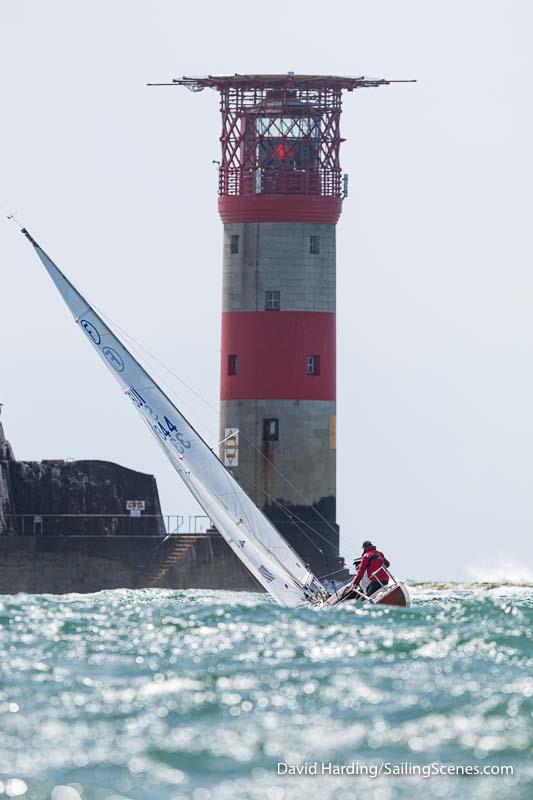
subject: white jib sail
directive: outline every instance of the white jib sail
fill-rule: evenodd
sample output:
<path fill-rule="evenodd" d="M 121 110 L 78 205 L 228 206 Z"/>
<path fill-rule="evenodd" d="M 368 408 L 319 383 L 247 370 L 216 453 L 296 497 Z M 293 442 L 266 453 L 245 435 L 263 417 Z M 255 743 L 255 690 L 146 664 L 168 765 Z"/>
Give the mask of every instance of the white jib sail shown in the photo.
<path fill-rule="evenodd" d="M 281 605 L 296 606 L 305 601 L 320 602 L 327 594 L 318 580 L 306 567 L 298 555 L 242 489 L 210 448 L 154 381 L 25 229 L 23 229 L 76 321 L 158 440 L 175 469 L 228 544 L 259 582 Z"/>

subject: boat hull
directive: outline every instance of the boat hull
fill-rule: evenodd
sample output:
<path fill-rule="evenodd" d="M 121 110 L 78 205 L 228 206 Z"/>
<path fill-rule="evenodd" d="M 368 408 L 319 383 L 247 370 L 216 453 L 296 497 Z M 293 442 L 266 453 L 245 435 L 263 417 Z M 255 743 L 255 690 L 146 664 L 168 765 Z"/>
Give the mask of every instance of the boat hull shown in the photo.
<path fill-rule="evenodd" d="M 410 597 L 406 586 L 400 582 L 384 589 L 373 595 L 371 599 L 375 604 L 390 605 L 404 607 L 410 606 Z"/>
<path fill-rule="evenodd" d="M 388 605 L 402 607 L 406 607 L 410 606 L 410 597 L 406 586 L 402 582 L 397 582 L 390 586 L 384 587 L 370 597 L 368 597 L 359 592 L 353 590 L 349 584 L 337 594 L 331 596 L 324 602 L 323 606 L 334 606 L 345 602 L 354 601 L 367 602 L 376 605 Z"/>

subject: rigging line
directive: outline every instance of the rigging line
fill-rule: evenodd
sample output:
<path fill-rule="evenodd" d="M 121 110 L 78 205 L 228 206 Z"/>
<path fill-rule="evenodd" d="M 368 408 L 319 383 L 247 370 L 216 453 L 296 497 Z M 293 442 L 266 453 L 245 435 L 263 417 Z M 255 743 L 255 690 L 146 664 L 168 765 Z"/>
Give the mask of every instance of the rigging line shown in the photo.
<path fill-rule="evenodd" d="M 315 536 L 317 536 L 329 545 L 329 541 L 324 535 L 317 531 L 297 514 L 289 510 L 272 495 L 268 491 L 250 472 L 241 466 L 243 473 L 249 477 L 255 486 L 264 492 L 265 496 L 281 509 L 288 519 L 292 521 L 295 526 L 304 537 L 323 555 L 323 550 L 300 525 L 295 522 L 296 520 L 311 530 Z M 152 355 L 123 329 L 108 317 L 110 323 L 120 329 L 122 334 L 127 340 L 131 340 L 135 346 L 130 345 L 134 351 L 140 349 Z M 247 516 L 238 496 L 232 484 L 230 472 L 226 471 L 227 482 L 231 493 L 239 503 L 243 518 Z M 180 399 L 183 405 L 199 420 L 210 435 L 215 438 L 214 434 L 208 427 L 200 416 L 184 401 Z M 170 383 L 162 377 L 159 370 L 155 369 L 155 374 L 165 385 L 174 390 Z M 101 310 L 94 307 L 103 317 L 107 316 Z M 157 358 L 152 357 L 162 366 L 169 371 Z M 143 419 L 150 431 L 151 429 L 149 424 L 143 417 Z M 162 444 L 158 439 L 159 444 L 165 449 Z"/>
<path fill-rule="evenodd" d="M 147 419 L 141 415 L 141 417 L 146 426 L 152 435 L 157 439 L 158 443 L 168 459 L 169 454 L 163 443 L 160 439 L 155 433 Z M 247 570 L 248 572 L 261 591 L 264 592 L 268 595 L 268 593 L 265 588 L 255 576 L 248 568 Z M 211 524 L 213 524 L 213 520 L 207 515 L 210 520 Z M 172 459 L 169 459 L 171 463 L 174 467 Z M 186 486 L 188 485 L 184 480 Z M 197 498 L 194 499 L 198 502 Z"/>
<path fill-rule="evenodd" d="M 254 485 L 262 491 L 268 499 L 281 509 L 288 519 L 293 521 L 296 527 L 300 532 L 319 552 L 323 554 L 322 548 L 312 539 L 310 535 L 293 520 L 297 520 L 325 542 L 331 544 L 328 539 L 297 514 L 286 507 L 268 492 L 267 488 L 260 483 L 250 471 L 241 466 L 240 468 L 245 475 L 252 481 Z M 208 428 L 203 419 L 180 397 L 180 402 L 184 405 L 195 418 L 200 421 L 207 432 L 215 439 L 215 434 Z M 121 330 L 122 335 L 127 339 L 132 341 L 136 347 L 149 352 L 138 343 L 123 329 L 112 320 L 108 318 L 111 323 Z M 170 383 L 156 369 L 155 373 L 159 380 L 169 388 L 174 389 Z M 107 316 L 100 309 L 95 308 L 103 317 Z M 154 357 L 154 359 L 169 371 L 164 364 Z M 251 444 L 247 438 L 243 436 L 244 440 Z M 244 510 L 241 505 L 241 511 L 245 514 Z M 188 385 L 183 382 L 184 386 Z M 205 401 L 207 405 L 209 401 Z"/>
<path fill-rule="evenodd" d="M 243 518 L 248 516 L 239 495 L 236 491 L 233 482 L 235 479 L 226 467 L 224 475 L 229 492 L 234 498 L 238 504 L 240 509 L 240 513 Z M 205 422 L 185 401 L 180 398 L 180 403 L 187 408 L 194 417 L 200 422 L 202 426 L 213 439 L 217 443 L 218 438 Z M 163 377 L 158 369 L 151 367 L 156 376 L 168 387 L 174 392 L 175 388 Z M 133 351 L 138 350 L 138 344 L 127 332 L 122 331 L 123 336 L 127 339 L 131 339 L 134 343 L 134 345 L 129 344 Z M 274 498 L 269 495 L 265 488 L 265 494 L 274 502 Z M 215 451 L 216 443 L 215 447 L 211 448 L 214 453 Z M 163 366 L 162 362 L 158 362 Z M 252 528 L 253 532 L 255 533 L 254 529 Z"/>
<path fill-rule="evenodd" d="M 243 469 L 243 472 L 245 472 L 255 485 L 259 489 L 264 492 L 267 497 L 287 516 L 288 520 L 292 522 L 299 532 L 323 555 L 323 549 L 311 538 L 309 534 L 294 521 L 295 518 L 297 520 L 303 525 L 309 528 L 315 534 L 321 537 L 329 544 L 330 542 L 321 534 L 314 529 L 307 523 L 297 515 L 289 511 L 283 504 L 278 501 L 253 477 L 249 471 Z M 269 519 L 272 525 L 277 529 L 277 528 L 273 521 Z"/>
<path fill-rule="evenodd" d="M 128 333 L 110 317 L 106 315 L 95 306 L 92 307 L 109 320 L 111 324 L 119 329 L 123 335 L 127 336 L 131 341 L 177 380 L 203 402 L 209 409 L 218 414 L 218 410 L 209 402 L 184 381 L 163 362 Z M 244 433 L 239 432 L 245 442 L 251 446 L 275 471 L 308 505 L 313 505 L 310 501 L 258 447 L 252 441 L 248 439 Z M 341 535 L 339 530 L 314 507 L 314 510 L 317 515 L 339 538 L 345 545 L 351 547 L 350 543 Z M 197 419 L 202 420 L 198 415 Z"/>
<path fill-rule="evenodd" d="M 245 434 L 239 431 L 240 436 L 248 444 L 272 466 L 280 476 L 306 503 L 312 507 L 315 514 L 327 524 L 334 534 L 339 536 L 339 540 L 342 540 L 348 547 L 351 544 L 341 536 L 339 531 L 311 504 L 310 500 L 303 495 L 273 463 L 251 440 L 247 438 Z M 286 513 L 290 517 L 294 517 L 311 530 L 317 536 L 329 544 L 332 544 L 326 537 L 314 528 L 297 514 L 289 509 L 278 501 L 258 480 L 251 472 L 241 465 L 239 469 L 249 477 L 253 484 L 262 490 L 268 498 Z M 321 552 L 320 548 L 314 543 Z"/>
<path fill-rule="evenodd" d="M 264 485 L 262 485 L 252 472 L 241 465 L 239 469 L 248 477 L 255 487 L 259 488 L 266 496 L 270 500 L 284 512 L 289 519 L 293 518 L 297 520 L 312 531 L 314 535 L 318 537 L 328 544 L 331 544 L 330 540 L 314 528 L 294 511 L 290 511 L 286 506 L 278 501 L 268 490 Z M 311 539 L 309 535 L 298 525 L 295 525 L 298 529 L 316 548 L 319 552 L 324 553 L 317 543 Z M 240 430 L 239 433 L 245 442 L 251 445 L 254 450 L 261 455 L 268 461 L 260 449 L 255 446 Z M 196 417 L 200 421 L 212 436 L 214 436 L 213 432 L 208 429 L 201 417 L 194 412 L 189 406 L 187 406 Z M 329 524 L 329 526 L 335 534 L 340 536 L 335 528 Z M 290 485 L 290 483 L 279 470 L 278 471 L 282 478 Z M 167 386 L 173 388 L 163 377 L 162 380 Z M 320 517 L 322 517 L 315 507 L 314 512 Z M 308 501 L 300 492 L 300 496 L 308 502 Z"/>
<path fill-rule="evenodd" d="M 230 475 L 226 469 L 224 476 L 229 492 L 233 495 L 239 506 L 241 514 L 244 518 L 246 514 L 239 495 L 235 492 Z M 205 423 L 203 419 L 180 397 L 180 403 L 188 409 L 192 416 L 193 416 L 201 423 L 202 427 L 215 441 L 218 439 L 215 435 Z M 151 369 L 162 383 L 171 389 L 173 394 L 175 390 L 175 387 L 171 386 L 167 380 L 161 376 L 160 371 L 151 367 Z M 127 339 L 132 338 L 123 330 L 123 335 Z M 209 448 L 215 455 L 218 459 L 218 456 L 215 452 L 215 448 Z M 129 344 L 134 353 L 137 348 Z M 138 353 L 136 354 L 140 357 Z"/>
<path fill-rule="evenodd" d="M 307 522 L 297 514 L 289 509 L 275 498 L 245 467 L 241 466 L 240 469 L 244 475 L 249 478 L 256 488 L 260 489 L 270 501 L 278 507 L 303 535 L 319 552 L 323 554 L 322 548 L 313 540 L 309 534 L 298 525 L 295 521 L 296 520 L 310 530 L 314 534 L 329 544 L 331 543 L 324 535 L 317 531 Z M 193 412 L 188 405 L 184 403 L 189 409 L 202 423 L 210 435 L 214 436 L 213 432 L 209 430 L 201 418 Z M 163 378 L 161 378 L 162 382 L 168 386 L 171 385 Z M 235 490 L 231 484 L 231 493 L 236 496 Z M 241 505 L 241 510 L 244 516 L 245 512 Z M 243 486 L 239 484 L 241 489 L 244 491 Z"/>
<path fill-rule="evenodd" d="M 331 572 L 321 576 L 319 576 L 319 580 L 321 580 L 330 576 L 335 575 L 346 570 L 350 571 L 348 567 L 344 567 L 344 568 Z"/>
<path fill-rule="evenodd" d="M 244 520 L 243 529 L 247 531 L 251 538 L 255 543 L 256 548 L 269 558 L 278 563 L 284 573 L 288 575 L 292 581 L 299 589 L 303 589 L 308 578 L 304 582 L 292 572 L 291 568 L 281 560 L 279 556 L 272 550 L 270 550 L 266 543 L 258 536 L 248 520 Z M 229 516 L 236 528 L 240 523 L 235 523 L 233 518 L 234 512 L 227 508 L 219 496 L 213 493 L 208 486 L 204 486 L 205 491 L 210 495 L 217 504 L 223 508 L 225 513 Z M 288 542 L 284 541 L 286 548 L 294 554 L 297 559 L 302 560 Z M 189 474 L 193 476 L 195 481 L 203 485 L 200 479 L 197 478 L 193 470 L 188 468 Z M 196 494 L 189 485 L 189 487 L 196 497 Z M 311 572 L 306 568 L 307 572 Z M 229 472 L 227 474 L 229 479 Z"/>
<path fill-rule="evenodd" d="M 269 556 L 278 562 L 286 572 L 288 571 L 292 579 L 299 588 L 302 588 L 303 584 L 301 583 L 300 579 L 295 577 L 292 573 L 274 553 L 268 549 L 261 539 L 258 539 L 256 532 L 250 524 L 250 520 L 247 520 L 246 525 L 253 538 L 257 540 L 262 548 L 265 549 Z M 225 505 L 218 496 L 215 495 L 215 500 L 225 508 L 227 513 L 231 515 L 231 511 Z M 168 453 L 163 443 L 158 436 L 155 437 L 164 452 L 168 457 Z M 143 417 L 143 421 L 152 434 L 155 435 L 148 421 Z M 230 473 L 227 471 L 228 482 L 231 484 Z M 264 589 L 261 583 L 253 576 L 259 586 Z M 232 493 L 238 501 L 238 496 L 233 489 Z M 245 512 L 241 504 L 241 510 L 243 513 L 243 519 L 245 516 Z M 297 553 L 294 554 L 301 560 L 301 556 Z M 285 542 L 291 550 L 291 545 L 285 541 Z M 305 537 L 305 531 L 301 531 Z M 276 501 L 272 498 L 275 503 Z"/>
<path fill-rule="evenodd" d="M 290 521 L 296 520 L 306 527 L 317 537 L 321 539 L 329 545 L 331 544 L 330 540 L 321 533 L 311 526 L 312 525 L 275 498 L 255 477 L 249 470 L 241 466 L 239 468 L 251 481 L 255 486 L 265 493 L 265 496 L 274 504 L 281 509 Z M 297 528 L 319 552 L 323 554 L 323 550 L 319 546 L 300 526 L 294 523 Z"/>
<path fill-rule="evenodd" d="M 105 318 L 141 350 L 168 372 L 186 388 L 199 399 L 212 411 L 218 415 L 218 409 L 214 406 L 192 387 L 188 384 L 159 359 L 149 350 L 140 343 L 108 315 L 93 305 L 93 308 Z"/>
<path fill-rule="evenodd" d="M 241 465 L 239 469 L 247 476 L 254 486 L 262 491 L 268 499 L 278 507 L 286 516 L 290 520 L 294 522 L 295 526 L 307 540 L 311 544 L 323 555 L 323 551 L 319 544 L 300 526 L 303 525 L 307 528 L 317 537 L 323 540 L 326 544 L 331 545 L 330 540 L 314 528 L 294 511 L 290 511 L 285 505 L 279 502 L 257 478 L 250 471 Z M 185 401 L 180 398 L 180 400 L 183 404 L 194 416 L 214 439 L 216 435 L 208 427 L 205 422 Z M 174 387 L 160 373 L 156 368 L 155 373 L 162 383 L 174 391 Z M 128 339 L 131 339 L 135 346 L 139 344 L 125 331 L 121 329 L 122 334 Z M 243 435 L 244 442 L 254 445 Z M 163 367 L 169 371 L 164 364 L 156 359 Z M 256 451 L 262 454 L 261 451 L 254 447 Z M 241 505 L 241 510 L 244 515 L 244 510 Z M 298 519 L 299 525 L 294 521 Z M 113 324 L 115 324 L 112 320 L 108 320 Z M 231 486 L 233 495 L 234 491 Z"/>
<path fill-rule="evenodd" d="M 169 367 L 149 350 L 141 344 L 130 334 L 108 315 L 93 304 L 93 306 L 96 310 L 142 351 L 152 359 L 190 391 L 197 397 L 212 411 L 218 415 L 219 410 L 188 384 Z M 262 452 L 252 441 L 248 439 L 242 431 L 239 431 L 243 439 L 270 464 L 271 464 L 279 475 L 309 504 L 309 500 L 291 484 L 286 477 Z"/>
<path fill-rule="evenodd" d="M 157 378 L 163 384 L 170 390 L 171 390 L 173 395 L 177 397 L 182 406 L 188 409 L 189 413 L 195 418 L 214 441 L 217 441 L 218 437 L 208 426 L 205 421 L 180 395 L 176 395 L 175 387 L 164 378 L 159 370 L 151 365 L 150 369 Z M 133 344 L 129 343 L 132 352 L 136 353 L 137 358 L 142 359 L 142 355 L 136 352 L 138 348 Z M 130 338 L 126 332 L 121 331 L 122 335 L 127 339 Z"/>
<path fill-rule="evenodd" d="M 124 337 L 131 342 L 129 345 L 132 349 L 143 350 L 150 357 L 168 371 L 171 372 L 164 364 L 139 343 L 107 315 L 100 310 L 93 306 L 102 316 L 107 318 L 111 325 L 119 329 Z M 187 402 L 180 398 L 180 403 L 187 408 L 193 417 L 200 422 L 204 429 L 213 439 L 215 442 L 219 439 L 205 422 L 192 408 Z M 233 495 L 239 506 L 242 517 L 247 516 L 240 497 L 235 491 L 231 481 L 232 477 L 226 469 L 225 476 L 225 480 L 229 491 Z M 161 374 L 158 370 L 151 367 L 160 380 L 174 393 L 175 389 Z M 191 389 L 192 392 L 203 400 L 208 406 L 212 408 L 208 402 L 202 398 L 198 393 Z M 218 459 L 214 446 L 211 450 Z M 190 388 L 184 381 L 180 381 L 185 387 Z M 178 376 L 174 376 L 179 380 Z"/>
<path fill-rule="evenodd" d="M 329 545 L 331 542 L 311 525 L 296 513 L 290 510 L 282 503 L 277 500 L 268 490 L 265 486 L 261 484 L 249 470 L 242 466 L 240 468 L 245 476 L 247 476 L 256 488 L 260 489 L 270 501 L 278 507 L 295 526 L 306 539 L 323 555 L 323 550 L 300 525 L 295 522 L 296 520 L 310 530 L 315 536 L 320 538 Z M 238 499 L 230 480 L 231 493 Z M 200 417 L 197 417 L 207 429 L 210 435 L 214 435 L 205 425 Z M 162 377 L 162 382 L 169 386 L 171 385 Z M 241 510 L 244 517 L 245 512 L 241 504 Z M 277 529 L 273 522 L 269 520 L 274 526 Z M 241 485 L 240 488 L 244 490 Z"/>
<path fill-rule="evenodd" d="M 311 538 L 309 534 L 298 525 L 294 520 L 296 520 L 309 529 L 315 536 L 320 538 L 329 545 L 331 544 L 330 540 L 317 530 L 309 523 L 274 497 L 263 484 L 262 485 L 252 472 L 241 465 L 239 468 L 245 476 L 247 476 L 251 482 L 256 488 L 260 489 L 271 502 L 279 508 L 311 544 L 322 554 L 324 554 L 322 548 Z M 272 525 L 277 530 L 276 525 L 268 518 Z M 239 484 L 240 488 L 245 491 L 241 484 Z M 245 493 L 250 497 L 249 492 Z"/>
<path fill-rule="evenodd" d="M 233 486 L 232 479 L 233 477 L 226 468 L 224 476 L 229 491 L 238 503 L 242 518 L 247 516 L 240 497 Z M 202 426 L 216 442 L 215 435 L 208 427 L 200 416 L 184 401 L 180 397 L 180 402 L 187 408 L 188 408 L 192 415 L 201 422 Z M 155 375 L 168 387 L 174 391 L 174 387 L 172 387 L 166 379 L 161 376 L 159 370 L 155 369 L 153 370 Z M 126 339 L 130 338 L 124 330 L 123 335 Z M 218 456 L 215 452 L 214 448 L 210 448 L 213 453 Z M 133 351 L 137 348 L 130 345 Z"/>
<path fill-rule="evenodd" d="M 263 457 L 266 461 L 276 472 L 307 504 L 312 506 L 317 515 L 334 533 L 339 535 L 339 539 L 341 538 L 340 533 L 330 521 L 325 518 L 311 502 L 283 473 L 254 443 L 247 439 L 245 435 L 243 435 L 243 439 L 249 443 L 254 449 L 258 453 Z"/>

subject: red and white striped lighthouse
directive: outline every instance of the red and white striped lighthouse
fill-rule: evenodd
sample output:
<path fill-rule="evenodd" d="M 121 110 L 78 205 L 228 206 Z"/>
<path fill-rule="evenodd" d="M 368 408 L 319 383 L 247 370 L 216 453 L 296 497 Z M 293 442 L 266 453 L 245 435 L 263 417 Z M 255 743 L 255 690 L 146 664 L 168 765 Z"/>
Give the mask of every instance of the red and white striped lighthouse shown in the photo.
<path fill-rule="evenodd" d="M 339 568 L 339 536 L 336 521 L 336 227 L 348 183 L 340 170 L 340 124 L 342 92 L 362 87 L 384 85 L 390 81 L 328 76 L 288 75 L 244 75 L 185 78 L 172 82 L 198 91 L 208 86 L 221 93 L 222 149 L 219 175 L 219 211 L 224 227 L 220 437 L 222 460 L 303 558 L 321 575 Z"/>

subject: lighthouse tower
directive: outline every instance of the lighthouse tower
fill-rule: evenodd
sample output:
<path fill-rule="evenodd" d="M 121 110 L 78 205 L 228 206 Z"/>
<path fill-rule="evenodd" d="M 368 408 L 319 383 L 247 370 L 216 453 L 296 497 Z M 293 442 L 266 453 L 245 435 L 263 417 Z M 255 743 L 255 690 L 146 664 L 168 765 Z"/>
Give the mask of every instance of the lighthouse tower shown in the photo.
<path fill-rule="evenodd" d="M 222 121 L 218 208 L 224 228 L 221 369 L 220 457 L 246 490 L 318 576 L 340 569 L 339 534 L 336 517 L 336 226 L 347 191 L 347 176 L 343 176 L 339 158 L 342 91 L 386 84 L 390 81 L 328 76 L 288 75 L 241 75 L 175 79 L 171 85 L 183 85 L 196 92 L 208 87 L 220 92 Z"/>

